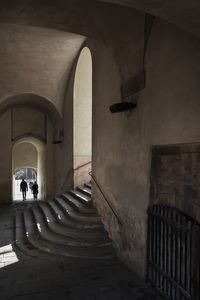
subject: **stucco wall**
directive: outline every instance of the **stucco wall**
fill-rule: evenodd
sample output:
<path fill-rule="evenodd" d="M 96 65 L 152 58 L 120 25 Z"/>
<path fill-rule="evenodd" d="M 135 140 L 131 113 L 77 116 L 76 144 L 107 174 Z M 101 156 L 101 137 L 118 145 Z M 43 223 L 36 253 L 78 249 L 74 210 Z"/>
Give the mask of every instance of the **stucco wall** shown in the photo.
<path fill-rule="evenodd" d="M 33 135 L 37 136 L 44 140 L 46 139 L 46 117 L 42 112 L 28 108 L 14 108 L 11 110 L 12 124 L 12 139 L 19 138 L 22 134 Z"/>
<path fill-rule="evenodd" d="M 66 86 L 66 90 L 65 99 L 63 106 L 63 126 L 64 134 L 63 143 L 55 145 L 55 151 L 54 162 L 56 162 L 55 169 L 55 193 L 58 194 L 65 191 L 70 190 L 73 186 L 73 96 L 74 78 L 75 68 L 73 68 L 70 75 L 69 80 Z"/>
<path fill-rule="evenodd" d="M 115 63 L 106 51 L 100 48 L 94 52 L 94 77 L 93 152 L 93 172 L 107 197 L 124 224 L 120 227 L 102 197 L 93 184 L 94 197 L 97 206 L 111 235 L 115 242 L 122 258 L 126 263 L 141 275 L 145 275 L 147 217 L 146 213 L 149 202 L 150 172 L 151 162 L 151 147 L 155 145 L 200 142 L 200 104 L 199 100 L 200 92 L 199 82 L 200 70 L 200 40 L 196 37 L 163 21 L 156 19 L 152 31 L 147 51 L 145 68 L 146 72 L 146 88 L 136 96 L 139 106 L 129 115 L 124 113 L 114 114 L 109 113 L 109 105 L 120 101 L 120 80 Z"/>
<path fill-rule="evenodd" d="M 145 275 L 146 243 L 146 211 L 149 204 L 150 171 L 151 163 L 151 146 L 156 145 L 200 142 L 199 102 L 200 43 L 198 38 L 165 22 L 155 19 L 147 50 L 145 67 L 146 71 L 146 89 L 134 97 L 138 102 L 137 108 L 131 113 L 110 114 L 109 106 L 121 100 L 120 89 L 121 83 L 143 71 L 144 13 L 93 1 L 59 1 L 45 5 L 39 1 L 22 1 L 11 6 L 7 1 L 1 1 L 1 21 L 0 36 L 1 40 L 0 83 L 1 92 L 0 99 L 4 99 L 14 94 L 27 93 L 37 93 L 49 99 L 64 117 L 64 139 L 62 144 L 51 145 L 52 125 L 47 121 L 47 167 L 49 196 L 72 187 L 73 169 L 73 92 L 74 68 L 77 60 L 76 56 L 85 38 L 75 40 L 75 48 L 69 48 L 71 55 L 69 61 L 65 52 L 70 36 L 63 32 L 23 26 L 37 26 L 61 29 L 85 35 L 94 40 L 88 42 L 92 52 L 93 62 L 93 173 L 122 222 L 120 226 L 93 183 L 93 198 L 107 228 L 122 259 L 131 267 L 141 275 Z M 0 201 L 7 201 L 11 195 L 11 115 L 7 111 L 0 119 L 0 137 L 3 144 L 0 148 L 2 177 L 0 179 Z M 24 25 L 6 25 L 1 22 L 19 23 Z M 85 2 L 88 6 L 88 12 L 84 15 Z"/>
<path fill-rule="evenodd" d="M 60 116 L 64 116 L 63 123 L 64 135 L 63 144 L 48 145 L 49 152 L 54 153 L 54 158 L 48 162 L 55 167 L 55 174 L 49 173 L 50 180 L 48 185 L 57 193 L 72 187 L 73 170 L 72 111 L 74 70 L 77 60 L 77 55 L 82 45 L 86 38 L 83 35 L 109 44 L 121 71 L 121 75 L 124 80 L 129 76 L 129 69 L 124 62 L 129 58 L 137 59 L 137 66 L 141 66 L 142 55 L 136 51 L 132 47 L 136 40 L 141 48 L 143 44 L 140 36 L 143 32 L 144 14 L 136 11 L 131 11 L 127 8 L 115 7 L 109 4 L 99 3 L 88 1 L 74 1 L 68 2 L 60 0 L 53 3 L 45 2 L 46 3 L 31 1 L 22 1 L 9 6 L 6 0 L 0 3 L 0 35 L 1 41 L 0 52 L 1 56 L 0 65 L 0 86 L 1 90 L 0 99 L 0 106 L 5 99 L 18 95 L 24 94 L 29 96 L 24 98 L 23 102 L 27 101 L 30 94 L 39 95 L 43 98 L 49 100 L 55 107 L 60 114 Z M 37 103 L 37 108 L 40 109 L 42 99 Z M 37 99 L 33 98 L 33 107 Z M 83 12 L 87 6 L 87 14 Z M 55 138 L 55 142 L 60 141 L 60 139 Z M 129 39 L 134 36 L 134 41 Z M 101 26 L 104 19 L 104 26 Z M 60 134 L 56 132 L 56 137 Z M 132 27 L 131 31 L 127 30 Z M 70 79 L 70 74 L 73 74 Z"/>
<path fill-rule="evenodd" d="M 44 28 L 40 28 L 36 27 L 6 24 L 0 24 L 0 38 L 1 42 L 0 49 L 0 91 L 0 102 L 11 96 L 26 93 L 34 93 L 50 100 L 55 106 L 62 116 L 62 107 L 65 94 L 66 83 L 68 79 L 68 74 L 71 68 L 71 65 L 84 39 L 84 37 L 62 31 L 52 30 Z"/>
<path fill-rule="evenodd" d="M 74 132 L 74 153 L 75 159 L 74 163 L 75 169 L 79 164 L 79 160 L 85 161 L 84 160 L 85 157 L 91 157 L 91 146 L 92 140 L 91 142 L 92 110 L 92 64 L 90 50 L 85 47 L 81 52 L 76 69 L 73 93 L 73 100 L 74 104 L 73 111 L 73 118 L 74 124 L 73 128 Z"/>
<path fill-rule="evenodd" d="M 7 111 L 1 116 L 0 121 L 0 139 L 1 143 L 0 152 L 0 168 L 1 172 L 0 181 L 0 202 L 6 202 L 11 201 L 12 195 L 12 154 L 11 133 L 11 115 L 10 111 Z"/>
<path fill-rule="evenodd" d="M 90 181 L 90 176 L 87 174 L 91 171 L 92 149 L 92 61 L 91 54 L 89 48 L 85 47 L 82 50 L 77 63 L 74 81 L 73 98 L 73 149 L 74 155 L 73 159 L 74 171 L 74 186 L 79 186 L 86 182 Z"/>
<path fill-rule="evenodd" d="M 25 167 L 33 168 L 37 170 L 37 150 L 34 145 L 25 142 L 16 146 L 13 150 L 13 170 L 14 172 L 18 169 Z"/>
<path fill-rule="evenodd" d="M 9 110 L 0 116 L 0 138 L 1 142 L 0 153 L 1 158 L 0 163 L 1 170 L 0 181 L 0 203 L 4 202 L 8 202 L 12 200 L 12 172 L 16 166 L 16 168 L 23 164 L 23 166 L 25 162 L 28 167 L 35 166 L 35 162 L 31 161 L 31 156 L 29 156 L 29 152 L 28 148 L 24 149 L 22 155 L 15 166 L 12 166 L 12 150 L 15 143 L 20 141 L 19 137 L 23 139 L 27 138 L 36 137 L 32 134 L 31 130 L 33 123 L 37 121 L 39 116 L 39 120 L 44 124 L 37 129 L 37 134 L 40 139 L 44 139 L 44 132 L 46 132 L 45 136 L 46 142 L 39 140 L 39 142 L 44 144 L 44 156 L 45 154 L 44 160 L 42 164 L 45 169 L 43 173 L 45 177 L 45 181 L 46 187 L 45 194 L 47 198 L 52 198 L 55 194 L 55 181 L 54 170 L 55 166 L 54 155 L 54 146 L 52 142 L 53 131 L 51 122 L 48 118 L 44 123 L 44 114 L 42 117 L 37 110 L 33 110 L 22 108 L 15 110 L 15 116 L 17 119 L 21 118 L 24 120 L 21 122 L 14 122 L 12 117 L 13 111 Z M 18 139 L 13 139 L 13 124 L 14 124 Z M 39 183 L 41 187 L 44 183 Z"/>
<path fill-rule="evenodd" d="M 138 57 L 138 53 L 134 47 L 135 44 L 139 45 L 143 33 L 144 21 L 144 13 L 136 10 L 114 5 L 107 3 L 101 3 L 97 1 L 85 0 L 73 0 L 69 1 L 63 0 L 41 2 L 41 1 L 30 0 L 29 2 L 22 0 L 19 2 L 12 3 L 12 7 L 7 0 L 2 0 L 0 4 L 0 23 L 2 27 L 5 23 L 32 26 L 36 31 L 36 27 L 51 28 L 63 31 L 74 33 L 109 44 L 113 49 L 116 58 L 120 67 L 121 73 L 124 79 L 128 78 L 130 75 L 129 70 L 129 64 L 125 63 L 128 59 L 130 63 L 137 58 L 137 63 L 141 65 L 142 57 Z M 71 54 L 79 50 L 78 49 L 70 46 L 68 37 L 64 34 L 67 38 L 64 42 L 69 45 L 69 50 L 73 50 Z M 53 73 L 54 80 L 58 82 L 56 77 Z M 55 68 L 62 67 L 59 63 Z M 43 42 L 44 35 L 39 42 Z M 56 51 L 51 54 L 58 54 L 58 52 Z M 62 36 L 61 31 L 58 36 Z M 64 58 L 67 59 L 67 54 Z M 54 81 L 53 86 L 55 87 Z M 80 39 L 78 41 L 80 44 Z"/>

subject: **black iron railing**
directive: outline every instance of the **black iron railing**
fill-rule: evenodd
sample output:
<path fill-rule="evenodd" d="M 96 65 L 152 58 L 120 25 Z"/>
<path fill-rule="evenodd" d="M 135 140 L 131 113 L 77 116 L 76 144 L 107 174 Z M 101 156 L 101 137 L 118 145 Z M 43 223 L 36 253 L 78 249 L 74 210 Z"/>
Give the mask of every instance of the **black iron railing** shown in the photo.
<path fill-rule="evenodd" d="M 153 205 L 148 210 L 148 240 L 147 263 L 147 280 L 165 297 L 172 300 L 199 299 L 199 290 L 200 286 L 199 275 L 199 255 L 200 257 L 199 236 L 200 228 L 196 221 L 183 213 L 176 208 L 158 205 Z"/>
<path fill-rule="evenodd" d="M 83 168 L 88 165 L 91 165 L 91 161 L 87 162 L 79 166 L 73 170 L 74 172 L 74 173 L 78 171 L 78 170 Z"/>
<path fill-rule="evenodd" d="M 74 169 L 70 169 L 66 175 L 62 185 L 62 189 L 64 189 L 66 184 L 66 183 L 69 179 L 70 178 L 77 172 L 81 169 L 88 165 L 91 165 L 91 161 L 90 161 L 86 163 L 82 165 L 81 165 Z"/>
<path fill-rule="evenodd" d="M 97 181 L 97 180 L 93 174 L 92 173 L 92 172 L 87 173 L 90 175 L 93 181 L 101 193 L 108 206 L 117 220 L 120 226 L 122 225 L 122 222 L 120 218 L 115 210 L 105 195 L 105 194 Z"/>

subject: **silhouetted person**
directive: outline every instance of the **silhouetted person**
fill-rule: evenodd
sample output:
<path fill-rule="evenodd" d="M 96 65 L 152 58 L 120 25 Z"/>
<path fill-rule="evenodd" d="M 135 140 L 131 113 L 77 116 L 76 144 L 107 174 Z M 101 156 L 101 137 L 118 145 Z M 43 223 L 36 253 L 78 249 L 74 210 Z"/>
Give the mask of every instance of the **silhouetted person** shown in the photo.
<path fill-rule="evenodd" d="M 23 201 L 26 200 L 26 191 L 28 191 L 28 186 L 25 180 L 23 178 L 20 184 L 20 191 L 22 192 L 23 200 Z"/>
<path fill-rule="evenodd" d="M 32 192 L 35 200 L 37 200 L 38 190 L 38 185 L 36 181 L 35 181 L 33 185 L 32 186 Z"/>

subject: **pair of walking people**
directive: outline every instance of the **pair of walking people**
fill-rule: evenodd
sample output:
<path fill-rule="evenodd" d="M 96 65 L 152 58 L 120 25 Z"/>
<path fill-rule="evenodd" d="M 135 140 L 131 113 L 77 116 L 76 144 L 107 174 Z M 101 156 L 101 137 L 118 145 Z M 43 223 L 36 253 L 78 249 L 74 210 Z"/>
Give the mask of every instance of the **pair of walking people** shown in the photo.
<path fill-rule="evenodd" d="M 27 183 L 23 178 L 20 184 L 20 190 L 22 193 L 23 201 L 27 200 L 26 199 L 26 192 L 28 191 L 28 187 Z M 37 199 L 38 191 L 38 185 L 36 181 L 35 181 L 31 188 L 33 195 L 33 196 L 35 200 Z"/>

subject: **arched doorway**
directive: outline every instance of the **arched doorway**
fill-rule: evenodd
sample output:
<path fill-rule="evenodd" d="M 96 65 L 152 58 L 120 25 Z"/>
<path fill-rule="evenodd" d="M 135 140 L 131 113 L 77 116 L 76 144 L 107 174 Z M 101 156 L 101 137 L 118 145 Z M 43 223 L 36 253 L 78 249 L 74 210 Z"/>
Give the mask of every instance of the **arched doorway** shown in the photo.
<path fill-rule="evenodd" d="M 90 179 L 88 173 L 91 169 L 92 151 L 92 60 L 91 53 L 88 47 L 84 47 L 81 52 L 78 61 L 76 69 L 74 84 L 74 90 L 73 113 L 73 151 L 74 179 L 74 185 L 75 187 L 82 184 Z"/>
<path fill-rule="evenodd" d="M 46 98 L 36 94 L 32 93 L 21 93 L 23 94 L 18 94 L 4 99 L 4 101 L 0 102 L 0 116 L 6 111 L 7 111 L 14 108 L 20 108 L 33 109 L 33 110 L 41 112 L 51 120 L 53 127 L 53 143 L 57 143 L 62 141 L 63 139 L 63 119 L 59 112 L 52 102 Z"/>
<path fill-rule="evenodd" d="M 46 194 L 45 173 L 45 144 L 37 138 L 31 137 L 24 137 L 14 143 L 12 151 L 12 163 L 13 185 L 13 201 L 22 200 L 22 196 L 20 192 L 20 184 L 22 177 L 27 181 L 28 185 L 32 182 L 37 181 L 39 186 L 39 190 L 38 199 L 44 199 Z M 27 199 L 33 199 L 30 187 L 29 186 L 27 195 Z"/>

